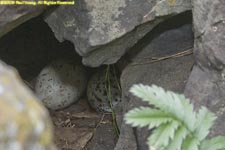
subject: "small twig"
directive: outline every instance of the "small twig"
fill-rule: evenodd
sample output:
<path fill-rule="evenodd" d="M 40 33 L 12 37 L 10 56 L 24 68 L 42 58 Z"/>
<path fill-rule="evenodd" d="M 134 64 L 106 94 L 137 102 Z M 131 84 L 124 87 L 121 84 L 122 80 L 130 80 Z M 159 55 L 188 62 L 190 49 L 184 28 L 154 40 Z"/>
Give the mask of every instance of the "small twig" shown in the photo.
<path fill-rule="evenodd" d="M 34 88 L 28 81 L 24 80 L 23 81 L 30 89 L 34 91 Z"/>
<path fill-rule="evenodd" d="M 103 121 L 105 116 L 105 114 L 102 114 L 101 118 L 97 125 L 96 124 L 95 130 L 98 128 Z"/>
<path fill-rule="evenodd" d="M 84 147 L 83 146 L 82 150 L 86 150 L 88 145 L 91 141 L 93 138 L 95 134 L 97 129 L 103 121 L 105 116 L 105 114 L 102 114 L 101 118 L 93 130 L 93 133 L 91 137 L 86 143 Z"/>
<path fill-rule="evenodd" d="M 172 58 L 176 58 L 185 56 L 189 55 L 193 53 L 193 49 L 191 48 L 189 49 L 184 51 L 174 54 L 162 57 L 151 57 L 151 60 L 146 62 L 134 63 L 130 65 L 134 66 L 139 65 L 149 64 L 160 61 Z M 146 59 L 148 58 L 143 58 Z"/>

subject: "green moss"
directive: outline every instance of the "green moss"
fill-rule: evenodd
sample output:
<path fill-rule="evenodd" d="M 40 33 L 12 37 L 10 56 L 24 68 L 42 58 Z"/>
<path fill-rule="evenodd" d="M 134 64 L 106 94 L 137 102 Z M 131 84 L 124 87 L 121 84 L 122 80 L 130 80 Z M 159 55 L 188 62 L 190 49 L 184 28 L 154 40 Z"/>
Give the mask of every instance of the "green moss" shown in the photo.
<path fill-rule="evenodd" d="M 171 6 L 175 6 L 176 4 L 176 0 L 168 0 L 168 4 Z"/>

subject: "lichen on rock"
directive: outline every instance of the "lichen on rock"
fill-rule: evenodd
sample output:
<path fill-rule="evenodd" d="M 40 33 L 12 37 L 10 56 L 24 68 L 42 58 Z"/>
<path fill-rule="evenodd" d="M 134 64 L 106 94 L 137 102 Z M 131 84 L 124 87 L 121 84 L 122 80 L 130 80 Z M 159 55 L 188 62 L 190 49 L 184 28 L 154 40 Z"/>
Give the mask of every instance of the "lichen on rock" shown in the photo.
<path fill-rule="evenodd" d="M 0 62 L 0 115 L 1 113 L 0 122 L 0 149 L 5 150 L 54 150 L 55 148 L 53 143 L 52 126 L 48 113 L 43 106 L 39 103 L 37 99 L 31 92 L 24 84 L 16 71 L 8 66 L 2 62 Z"/>

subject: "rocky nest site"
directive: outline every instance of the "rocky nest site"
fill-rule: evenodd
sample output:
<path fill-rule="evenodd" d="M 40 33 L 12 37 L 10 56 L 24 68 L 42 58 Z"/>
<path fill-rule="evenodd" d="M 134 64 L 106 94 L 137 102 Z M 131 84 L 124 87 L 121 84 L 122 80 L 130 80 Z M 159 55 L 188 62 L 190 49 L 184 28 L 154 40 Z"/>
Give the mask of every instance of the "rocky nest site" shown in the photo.
<path fill-rule="evenodd" d="M 148 128 L 133 128 L 125 122 L 124 116 L 127 112 L 135 107 L 146 106 L 147 104 L 131 94 L 130 89 L 134 84 L 156 85 L 168 90 L 183 94 L 190 99 L 196 111 L 201 106 L 205 106 L 217 116 L 214 126 L 209 133 L 210 137 L 218 135 L 225 135 L 225 100 L 225 70 L 225 55 L 224 50 L 225 26 L 225 0 L 108 0 L 104 2 L 100 0 L 77 0 L 73 6 L 50 6 L 38 5 L 34 7 L 26 5 L 15 6 L 11 5 L 0 6 L 0 115 L 0 149 L 7 150 L 133 150 L 150 150 L 146 141 L 151 132 Z"/>

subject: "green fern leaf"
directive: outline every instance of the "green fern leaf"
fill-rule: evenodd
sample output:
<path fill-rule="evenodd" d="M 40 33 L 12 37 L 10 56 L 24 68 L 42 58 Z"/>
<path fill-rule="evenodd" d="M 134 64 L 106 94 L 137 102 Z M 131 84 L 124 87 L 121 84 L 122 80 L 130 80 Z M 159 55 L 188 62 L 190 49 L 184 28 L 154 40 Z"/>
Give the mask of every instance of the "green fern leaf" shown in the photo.
<path fill-rule="evenodd" d="M 195 131 L 195 136 L 199 138 L 198 139 L 202 140 L 203 139 L 208 135 L 210 127 L 211 128 L 213 124 L 213 122 L 216 118 L 216 116 L 205 108 L 206 107 L 202 107 L 199 111 L 197 115 L 197 120 L 195 126 L 196 130 Z"/>
<path fill-rule="evenodd" d="M 131 124 L 134 127 L 140 127 L 149 126 L 149 128 L 157 127 L 162 124 L 165 123 L 169 122 L 173 120 L 169 115 L 159 110 L 150 108 L 148 107 L 139 107 L 141 108 L 136 108 L 132 110 L 129 111 L 125 116 L 125 120 L 127 124 Z"/>
<path fill-rule="evenodd" d="M 196 113 L 194 112 L 193 105 L 189 102 L 191 101 L 184 96 L 185 95 L 179 95 L 178 93 L 177 97 L 178 95 L 178 99 L 181 101 L 183 108 L 182 106 L 183 112 L 182 110 L 183 114 L 182 114 L 179 119 L 183 121 L 183 122 L 187 127 L 189 130 L 193 132 L 195 128 L 195 125 L 194 127 L 196 120 Z M 179 111 L 178 113 L 180 113 Z"/>
<path fill-rule="evenodd" d="M 193 106 L 188 99 L 187 99 L 182 95 L 174 93 L 175 92 L 167 91 L 167 92 L 162 88 L 155 85 L 150 86 L 146 86 L 141 84 L 137 85 L 135 85 L 131 87 L 130 92 L 131 92 L 136 96 L 140 98 L 144 101 L 146 101 L 150 104 L 153 105 L 163 111 L 167 113 L 173 114 L 170 116 L 172 116 L 178 120 L 180 120 L 184 122 L 188 129 L 192 131 L 194 130 L 194 126 L 196 119 L 196 114 L 193 110 Z"/>
<path fill-rule="evenodd" d="M 173 139 L 175 131 L 179 126 L 180 124 L 178 122 L 174 121 L 173 122 L 169 122 L 161 125 L 161 126 L 154 130 L 152 134 L 148 139 L 148 144 L 153 146 L 157 149 L 161 148 L 159 147 L 164 147 L 168 146 L 169 140 L 169 139 Z"/>
<path fill-rule="evenodd" d="M 224 150 L 225 148 L 225 137 L 223 136 L 218 136 L 211 139 L 207 140 L 205 140 L 201 143 L 200 150 Z"/>
<path fill-rule="evenodd" d="M 143 107 L 134 109 L 130 111 L 125 115 L 125 119 L 126 123 L 131 124 L 136 127 L 142 127 L 147 126 L 150 128 L 155 127 L 159 127 L 154 130 L 152 135 L 148 138 L 148 142 L 150 149 L 163 150 L 182 150 L 201 150 L 225 150 L 225 137 L 219 137 L 213 138 L 209 140 L 203 140 L 206 138 L 213 123 L 216 118 L 214 114 L 209 111 L 204 107 L 201 108 L 198 113 L 194 112 L 193 107 L 189 99 L 185 98 L 185 96 L 170 91 L 166 91 L 162 88 L 154 85 L 150 87 L 140 84 L 138 85 L 134 85 L 130 90 L 134 95 L 154 106 L 154 108 Z"/>
<path fill-rule="evenodd" d="M 183 126 L 179 127 L 175 132 L 175 134 L 173 140 L 171 140 L 169 145 L 164 149 L 166 150 L 181 150 L 181 148 L 183 141 L 186 137 L 188 134 L 188 130 Z"/>
<path fill-rule="evenodd" d="M 167 103 L 165 99 L 165 93 L 163 89 L 159 87 L 153 85 L 152 87 L 147 86 L 142 84 L 138 84 L 140 85 L 135 85 L 131 87 L 130 92 L 134 95 L 140 98 L 144 101 L 148 102 L 151 105 L 155 105 L 155 107 L 160 108 L 164 107 L 166 104 Z M 162 98 L 160 98 L 161 95 Z M 158 97 L 159 96 L 159 99 Z M 162 100 L 159 100 L 160 99 Z"/>
<path fill-rule="evenodd" d="M 182 150 L 199 150 L 199 146 L 200 144 L 199 140 L 191 136 L 187 136 L 189 137 L 186 137 L 182 145 Z"/>

